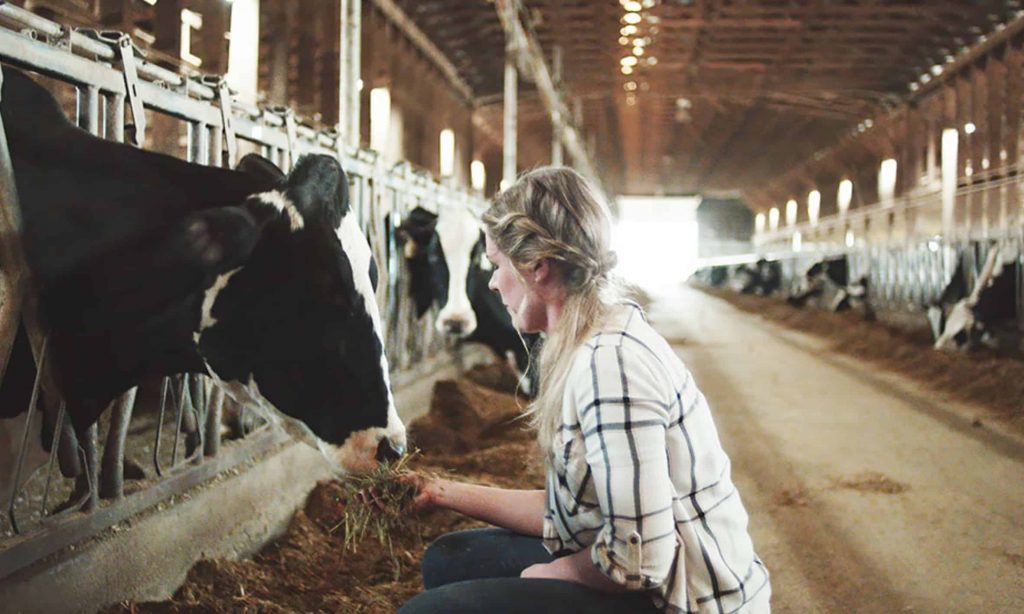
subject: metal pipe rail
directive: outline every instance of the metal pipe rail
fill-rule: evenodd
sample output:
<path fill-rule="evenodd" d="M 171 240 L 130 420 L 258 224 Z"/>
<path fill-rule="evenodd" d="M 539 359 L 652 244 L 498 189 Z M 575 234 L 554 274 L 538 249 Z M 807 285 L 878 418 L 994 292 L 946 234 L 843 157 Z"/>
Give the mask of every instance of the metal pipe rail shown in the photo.
<path fill-rule="evenodd" d="M 194 163 L 218 166 L 233 164 L 243 148 L 260 152 L 287 172 L 302 154 L 319 153 L 337 157 L 350 177 L 352 205 L 369 240 L 381 276 L 377 296 L 386 324 L 386 350 L 396 378 L 414 375 L 424 360 L 435 360 L 445 347 L 430 318 L 416 319 L 407 294 L 409 281 L 392 229 L 417 205 L 436 212 L 449 207 L 484 208 L 484 200 L 465 189 L 431 179 L 406 162 L 387 169 L 376 152 L 350 147 L 332 130 L 302 124 L 288 108 L 259 108 L 234 100 L 222 78 L 182 76 L 123 51 L 130 40 L 119 34 L 93 37 L 0 1 L 0 61 L 73 85 L 77 90 L 77 123 L 94 135 L 121 142 L 126 139 L 125 107 L 130 108 L 137 125 L 144 111 L 184 122 L 187 143 L 176 155 Z M 133 409 L 134 389 L 113 404 L 111 425 L 103 461 L 106 471 L 99 476 L 97 447 L 90 436 L 77 443 L 67 420 L 63 420 L 62 437 L 74 451 L 70 459 L 60 456 L 55 444 L 46 475 L 40 524 L 28 533 L 6 541 L 0 531 L 0 578 L 99 531 L 194 484 L 280 443 L 276 428 L 267 424 L 249 444 L 220 453 L 219 420 L 224 394 L 206 378 L 178 377 L 164 380 L 155 435 L 154 466 L 163 478 L 144 490 L 126 493 L 120 480 L 108 481 L 110 467 L 119 471 L 127 425 Z M 81 465 L 74 492 L 96 510 L 83 517 L 72 510 L 47 519 L 46 504 L 55 457 L 65 466 Z M 8 284 L 0 285 L 0 331 L 11 333 L 0 339 L 0 351 L 7 352 L 20 321 L 21 302 L 11 305 L 16 296 Z M 190 422 L 187 439 L 195 446 L 192 456 L 179 455 L 179 434 Z M 5 220 L 18 212 L 13 198 L 5 197 L 0 207 Z M 175 424 L 173 439 L 161 448 L 164 421 Z M 175 415 L 164 420 L 164 406 L 172 402 Z M 10 165 L 0 159 L 0 179 Z M 0 121 L 0 152 L 6 146 Z M 18 493 L 9 501 L 12 513 Z M 99 501 L 99 494 L 110 498 L 106 504 Z"/>

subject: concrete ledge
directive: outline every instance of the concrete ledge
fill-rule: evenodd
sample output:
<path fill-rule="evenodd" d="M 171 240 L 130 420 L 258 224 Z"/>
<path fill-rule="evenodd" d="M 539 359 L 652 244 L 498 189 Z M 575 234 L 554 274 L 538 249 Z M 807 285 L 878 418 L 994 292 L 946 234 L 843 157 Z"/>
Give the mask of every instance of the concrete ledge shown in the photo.
<path fill-rule="evenodd" d="M 302 443 L 288 443 L 246 470 L 235 470 L 187 493 L 165 508 L 160 507 L 131 521 L 129 526 L 116 526 L 108 532 L 6 580 L 0 586 L 0 601 L 5 612 L 33 613 L 90 612 L 126 599 L 141 600 L 166 599 L 181 585 L 189 568 L 200 558 L 237 558 L 251 555 L 285 530 L 294 512 L 317 481 L 330 476 L 330 469 L 320 453 Z"/>

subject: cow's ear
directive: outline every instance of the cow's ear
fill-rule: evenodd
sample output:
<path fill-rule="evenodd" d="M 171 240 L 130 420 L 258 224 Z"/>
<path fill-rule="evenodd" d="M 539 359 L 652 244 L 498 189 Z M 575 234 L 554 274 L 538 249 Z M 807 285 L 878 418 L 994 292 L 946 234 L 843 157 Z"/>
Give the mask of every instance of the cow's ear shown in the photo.
<path fill-rule="evenodd" d="M 236 169 L 247 174 L 264 179 L 273 184 L 277 184 L 283 181 L 285 176 L 281 169 L 268 159 L 257 154 L 251 153 L 243 157 L 236 167 Z"/>
<path fill-rule="evenodd" d="M 286 180 L 288 197 L 295 205 L 304 218 L 323 219 L 333 228 L 339 227 L 342 219 L 349 211 L 348 179 L 339 162 L 331 156 L 316 154 L 301 157 L 291 171 Z"/>
<path fill-rule="evenodd" d="M 185 221 L 182 231 L 183 252 L 186 258 L 213 273 L 220 274 L 239 267 L 248 259 L 260 237 L 262 224 L 244 207 L 231 206 L 207 210 L 190 215 Z"/>

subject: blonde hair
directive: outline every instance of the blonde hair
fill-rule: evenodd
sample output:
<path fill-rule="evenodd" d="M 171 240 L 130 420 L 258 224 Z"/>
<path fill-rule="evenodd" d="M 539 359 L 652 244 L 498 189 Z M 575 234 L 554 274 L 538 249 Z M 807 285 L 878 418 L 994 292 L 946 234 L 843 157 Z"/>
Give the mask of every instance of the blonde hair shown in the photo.
<path fill-rule="evenodd" d="M 538 357 L 540 382 L 537 394 L 527 411 L 545 456 L 549 456 L 554 436 L 560 426 L 564 392 L 574 352 L 603 325 L 612 308 L 623 294 L 619 284 L 608 276 L 617 259 L 610 247 L 611 221 L 609 211 L 582 176 L 568 167 L 542 167 L 523 174 L 514 185 L 494 197 L 491 205 L 482 218 L 488 235 L 518 270 L 531 267 L 546 259 L 561 275 L 567 296 L 560 318 L 548 332 Z"/>

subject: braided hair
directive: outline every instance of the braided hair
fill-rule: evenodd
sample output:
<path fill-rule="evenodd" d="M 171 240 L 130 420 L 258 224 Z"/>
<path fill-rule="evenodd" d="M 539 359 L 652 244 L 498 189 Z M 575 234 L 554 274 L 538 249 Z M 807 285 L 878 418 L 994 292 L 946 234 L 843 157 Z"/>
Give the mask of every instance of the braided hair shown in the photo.
<path fill-rule="evenodd" d="M 603 325 L 613 305 L 621 300 L 623 289 L 609 274 L 616 263 L 616 254 L 610 249 L 611 219 L 607 208 L 582 176 L 568 167 L 542 167 L 523 174 L 514 185 L 496 196 L 482 218 L 486 231 L 500 251 L 506 255 L 517 270 L 528 269 L 545 259 L 559 272 L 566 291 L 567 299 L 559 319 L 548 333 L 538 357 L 540 380 L 539 390 L 528 411 L 531 423 L 537 430 L 539 443 L 546 457 L 550 456 L 553 438 L 561 421 L 563 395 L 574 352 Z"/>

